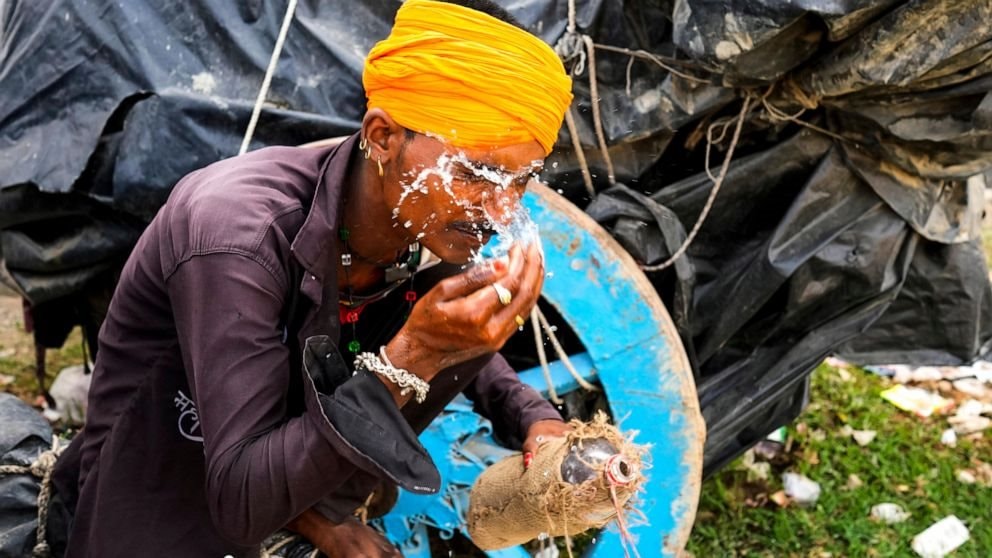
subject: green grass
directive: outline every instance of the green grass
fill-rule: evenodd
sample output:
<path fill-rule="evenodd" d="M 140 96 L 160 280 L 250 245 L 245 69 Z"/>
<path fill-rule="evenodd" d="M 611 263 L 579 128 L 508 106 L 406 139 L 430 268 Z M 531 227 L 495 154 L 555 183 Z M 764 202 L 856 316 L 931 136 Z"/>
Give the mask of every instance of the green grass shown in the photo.
<path fill-rule="evenodd" d="M 13 350 L 13 354 L 0 357 L 0 374 L 13 376 L 13 382 L 3 387 L 2 390 L 16 395 L 32 404 L 39 393 L 35 372 L 35 354 L 32 336 L 23 331 L 23 325 L 19 322 L 2 333 L 2 342 L 0 342 L 0 350 Z M 69 336 L 64 346 L 60 349 L 47 351 L 46 360 L 46 387 L 50 388 L 57 374 L 62 368 L 83 363 L 83 352 L 81 344 L 81 329 L 77 327 Z"/>
<path fill-rule="evenodd" d="M 941 432 L 947 427 L 945 417 L 917 418 L 900 411 L 878 396 L 890 383 L 867 372 L 851 369 L 849 381 L 844 381 L 835 369 L 822 364 L 814 373 L 811 404 L 788 430 L 792 446 L 782 462 L 775 464 L 767 484 L 749 482 L 739 460 L 704 483 L 697 518 L 688 548 L 698 558 L 733 556 L 880 556 L 915 556 L 909 545 L 913 537 L 941 518 L 954 514 L 969 527 L 972 539 L 954 553 L 955 557 L 986 557 L 992 555 L 992 488 L 960 484 L 955 478 L 955 470 L 969 467 L 972 458 L 992 461 L 992 443 L 987 439 L 968 440 L 960 437 L 956 449 L 939 444 Z M 780 507 L 770 501 L 752 508 L 762 495 L 781 490 L 781 473 L 788 470 L 802 473 L 821 484 L 822 494 L 814 508 Z M 895 502 L 913 514 L 902 524 L 886 525 L 869 519 L 869 508 L 881 502 Z M 846 423 L 856 429 L 878 430 L 878 436 L 866 447 L 860 447 L 850 438 L 836 434 Z M 857 475 L 864 483 L 860 489 L 845 489 L 850 474 Z"/>

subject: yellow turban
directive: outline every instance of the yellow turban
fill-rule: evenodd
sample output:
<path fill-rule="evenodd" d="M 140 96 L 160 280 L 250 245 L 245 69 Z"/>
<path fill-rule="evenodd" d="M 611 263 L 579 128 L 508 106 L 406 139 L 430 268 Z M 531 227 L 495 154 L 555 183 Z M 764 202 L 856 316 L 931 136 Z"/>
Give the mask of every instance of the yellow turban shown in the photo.
<path fill-rule="evenodd" d="M 572 100 L 571 81 L 554 51 L 544 42 L 525 31 L 482 12 L 452 4 L 430 0 L 407 0 L 398 10 L 394 26 L 389 37 L 375 45 L 366 59 L 363 78 L 369 108 L 382 108 L 400 125 L 417 132 L 438 136 L 456 147 L 487 149 L 536 140 L 550 154 L 567 108 Z"/>

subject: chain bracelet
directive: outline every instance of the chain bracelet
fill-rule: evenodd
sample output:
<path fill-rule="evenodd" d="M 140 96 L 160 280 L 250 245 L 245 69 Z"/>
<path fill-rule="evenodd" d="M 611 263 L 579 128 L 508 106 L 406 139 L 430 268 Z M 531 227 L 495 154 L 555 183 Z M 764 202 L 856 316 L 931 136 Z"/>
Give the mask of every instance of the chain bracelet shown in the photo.
<path fill-rule="evenodd" d="M 356 357 L 354 364 L 356 369 L 361 368 L 379 375 L 387 379 L 401 388 L 400 394 L 404 396 L 413 391 L 416 402 L 421 404 L 426 400 L 430 387 L 428 383 L 408 370 L 394 367 L 385 355 L 384 347 L 381 347 L 379 356 L 369 352 L 360 353 Z"/>

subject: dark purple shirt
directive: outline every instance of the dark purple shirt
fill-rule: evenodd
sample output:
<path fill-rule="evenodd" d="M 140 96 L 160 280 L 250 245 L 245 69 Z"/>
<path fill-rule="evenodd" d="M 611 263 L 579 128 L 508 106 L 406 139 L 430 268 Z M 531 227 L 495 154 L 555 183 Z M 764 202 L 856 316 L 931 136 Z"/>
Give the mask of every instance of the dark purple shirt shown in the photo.
<path fill-rule="evenodd" d="M 524 387 L 500 355 L 483 357 L 438 373 L 425 404 L 409 403 L 400 412 L 383 383 L 365 370 L 352 375 L 336 346 L 347 342 L 338 321 L 336 236 L 341 190 L 356 143 L 354 136 L 338 147 L 314 148 L 271 147 L 216 163 L 184 178 L 142 236 L 124 268 L 100 336 L 85 427 L 59 461 L 55 486 L 74 512 L 67 556 L 71 558 L 129 556 L 254 556 L 263 539 L 312 506 L 336 522 L 350 514 L 381 479 L 419 493 L 435 492 L 441 483 L 435 466 L 415 436 L 462 390 L 501 431 L 521 437 L 534 421 L 560 416 L 534 389 Z M 373 305 L 362 316 L 364 340 L 385 343 L 402 323 L 403 292 Z M 437 279 L 438 271 L 418 283 L 421 292 Z"/>

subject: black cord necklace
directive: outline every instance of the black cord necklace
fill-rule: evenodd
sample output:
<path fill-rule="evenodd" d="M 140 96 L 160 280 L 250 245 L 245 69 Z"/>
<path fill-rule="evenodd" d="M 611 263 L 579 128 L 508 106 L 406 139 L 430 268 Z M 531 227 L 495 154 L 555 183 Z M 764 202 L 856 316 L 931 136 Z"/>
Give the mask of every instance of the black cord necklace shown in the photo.
<path fill-rule="evenodd" d="M 339 230 L 339 236 L 344 246 L 341 256 L 341 262 L 345 275 L 345 299 L 339 299 L 339 316 L 341 324 L 351 324 L 352 339 L 347 345 L 348 352 L 355 355 L 361 351 L 361 345 L 357 337 L 357 326 L 362 310 L 369 304 L 383 299 L 404 283 L 409 282 L 404 298 L 408 306 L 404 320 L 408 317 L 418 296 L 414 288 L 414 279 L 421 260 L 421 248 L 419 242 L 409 244 L 405 261 L 397 262 L 384 270 L 386 286 L 372 295 L 360 296 L 354 295 L 351 284 L 350 271 L 353 261 L 350 245 L 350 231 L 343 226 Z"/>

